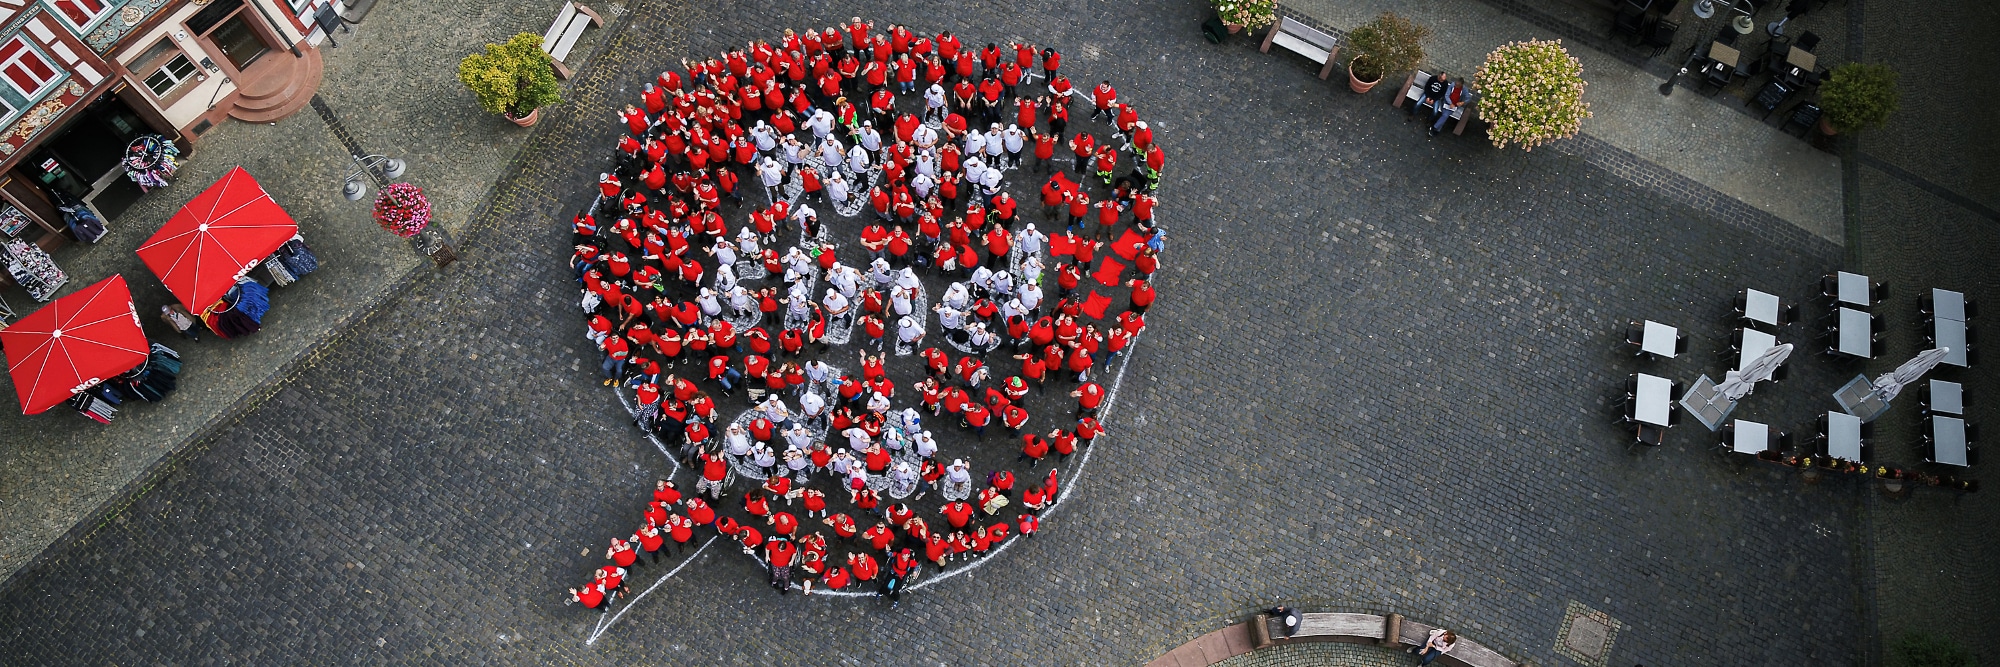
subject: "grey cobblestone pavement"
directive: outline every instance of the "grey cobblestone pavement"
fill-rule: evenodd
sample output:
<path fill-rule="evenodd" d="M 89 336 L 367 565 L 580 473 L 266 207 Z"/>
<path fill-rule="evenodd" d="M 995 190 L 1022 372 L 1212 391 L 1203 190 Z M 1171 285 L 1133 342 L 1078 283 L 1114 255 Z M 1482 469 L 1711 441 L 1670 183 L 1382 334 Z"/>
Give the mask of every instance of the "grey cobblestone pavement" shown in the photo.
<path fill-rule="evenodd" d="M 1674 195 L 1615 177 L 1577 154 L 1498 151 L 1471 137 L 1429 139 L 1376 98 L 1353 99 L 1243 43 L 1212 48 L 1195 35 L 1196 8 L 1120 2 L 892 7 L 650 2 L 576 85 L 574 100 L 535 134 L 466 240 L 464 260 L 367 316 L 301 367 L 274 395 L 161 467 L 98 524 L 78 530 L 0 588 L 0 663 L 326 663 L 1137 664 L 1268 604 L 1395 611 L 1447 625 L 1510 656 L 1556 666 L 1555 634 L 1571 599 L 1621 620 L 1612 664 L 1866 664 L 1870 596 L 1864 586 L 1882 529 L 1863 530 L 1864 488 L 1846 479 L 1804 486 L 1796 476 L 1720 459 L 1698 426 L 1680 426 L 1662 449 L 1631 452 L 1603 403 L 1627 372 L 1717 376 L 1730 295 L 1748 285 L 1801 300 L 1843 252 L 1767 219 L 1723 221 Z M 794 26 L 831 24 L 855 14 L 992 41 L 1022 37 L 1063 47 L 1070 67 L 1112 80 L 1154 120 L 1172 154 L 1161 210 L 1174 218 L 1161 295 L 1090 474 L 1042 534 L 977 572 L 912 595 L 893 611 L 869 601 L 774 596 L 750 561 L 709 551 L 631 610 L 595 644 L 584 644 L 599 616 L 559 604 L 560 590 L 596 564 L 603 539 L 631 527 L 633 508 L 665 464 L 601 387 L 570 307 L 563 223 L 617 131 L 610 114 L 666 63 Z M 1754 394 L 1739 415 L 1801 430 L 1835 387 L 1860 369 L 1804 357 L 1787 383 Z M 1612 349 L 1627 318 L 1678 323 L 1695 337 L 1690 356 L 1643 365 Z M 1953 501 L 1921 493 L 1897 507 L 1912 513 Z"/>
<path fill-rule="evenodd" d="M 0 445 L 0 529 L 0 577 L 10 574 L 105 503 L 113 501 L 149 468 L 236 408 L 268 394 L 261 389 L 359 314 L 378 305 L 419 266 L 420 256 L 371 221 L 368 200 L 351 203 L 339 197 L 340 180 L 351 171 L 349 155 L 320 118 L 310 108 L 269 125 L 227 121 L 203 136 L 171 187 L 151 193 L 109 226 L 110 233 L 95 246 L 61 248 L 54 255 L 72 278 L 67 289 L 79 289 L 118 271 L 128 279 L 148 335 L 186 355 L 180 391 L 160 404 L 127 403 L 115 423 L 103 427 L 61 407 L 41 415 L 23 416 L 14 403 L 0 413 L 0 433 L 33 434 Z M 341 48 L 321 47 L 327 70 L 320 93 L 366 149 L 408 160 L 407 180 L 425 188 L 437 222 L 455 233 L 465 230 L 476 207 L 528 133 L 484 112 L 456 80 L 456 58 L 524 29 L 540 31 L 560 3 L 425 2 L 383 4 L 340 40 Z M 273 291 L 274 306 L 259 334 L 227 342 L 208 335 L 199 345 L 183 340 L 157 319 L 158 307 L 175 301 L 132 251 L 187 201 L 238 164 L 246 168 L 295 219 L 324 266 L 300 283 Z M 591 31 L 572 58 L 580 62 L 600 42 L 603 31 Z M 23 313 L 35 304 L 18 288 L 3 295 Z M 0 394 L 14 395 L 11 377 L 0 376 Z"/>
<path fill-rule="evenodd" d="M 1415 662 L 1407 656 L 1390 649 L 1352 644 L 1330 643 L 1305 643 L 1272 647 L 1229 658 L 1215 664 L 1219 667 L 1400 667 Z"/>

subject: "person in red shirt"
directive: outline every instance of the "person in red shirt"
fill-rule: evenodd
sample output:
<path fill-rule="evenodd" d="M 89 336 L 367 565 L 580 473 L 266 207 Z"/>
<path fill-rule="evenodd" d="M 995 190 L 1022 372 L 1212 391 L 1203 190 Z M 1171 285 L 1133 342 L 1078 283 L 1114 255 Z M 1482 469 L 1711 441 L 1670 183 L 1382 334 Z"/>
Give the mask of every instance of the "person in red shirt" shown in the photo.
<path fill-rule="evenodd" d="M 688 542 L 692 537 L 692 528 L 696 523 L 687 516 L 676 514 L 670 517 L 667 526 L 668 536 L 672 538 L 674 547 L 676 553 L 684 553 Z"/>
<path fill-rule="evenodd" d="M 858 527 L 850 516 L 844 513 L 837 513 L 822 522 L 832 527 L 839 538 L 843 539 L 852 539 L 857 533 Z"/>
<path fill-rule="evenodd" d="M 771 572 L 772 584 L 782 595 L 788 593 L 791 585 L 791 571 L 796 549 L 790 541 L 780 537 L 774 537 L 764 544 L 766 558 Z"/>
<path fill-rule="evenodd" d="M 640 526 L 631 539 L 637 542 L 651 563 L 657 564 L 661 556 L 661 550 L 667 538 L 659 530 L 650 525 Z"/>
<path fill-rule="evenodd" d="M 685 503 L 688 511 L 687 517 L 692 525 L 703 526 L 712 524 L 716 519 L 716 515 L 708 502 L 698 497 L 688 499 Z M 669 522 L 670 528 L 672 521 L 671 516 Z"/>
<path fill-rule="evenodd" d="M 1024 442 L 1022 453 L 1016 461 L 1031 461 L 1030 470 L 1038 466 L 1049 450 L 1049 443 L 1040 436 L 1033 433 L 1028 433 L 1020 436 Z"/>
<path fill-rule="evenodd" d="M 637 557 L 637 552 L 634 548 L 633 542 L 618 538 L 611 538 L 609 549 L 606 554 L 606 558 L 611 560 L 618 566 L 622 568 L 632 568 L 640 566 Z"/>
<path fill-rule="evenodd" d="M 850 553 L 848 557 L 848 563 L 854 577 L 858 581 L 872 581 L 880 572 L 879 566 L 873 557 L 866 553 Z"/>
<path fill-rule="evenodd" d="M 1089 447 L 1094 438 L 1107 432 L 1099 422 L 1093 417 L 1082 417 L 1075 430 L 1076 439 L 1081 447 Z"/>
<path fill-rule="evenodd" d="M 582 604 L 585 608 L 598 610 L 607 614 L 610 608 L 603 588 L 597 583 L 592 583 L 580 588 L 570 588 L 569 592 L 572 602 Z"/>
<path fill-rule="evenodd" d="M 1076 412 L 1076 417 L 1095 417 L 1105 397 L 1104 389 L 1095 382 L 1086 382 L 1077 389 L 1071 392 L 1071 396 L 1078 398 L 1078 408 Z M 1075 355 L 1088 358 L 1086 354 Z"/>
<path fill-rule="evenodd" d="M 835 567 L 830 569 L 821 578 L 822 585 L 828 590 L 835 591 L 842 589 L 850 582 L 851 576 L 848 569 L 844 567 Z M 806 596 L 811 594 L 811 582 L 807 581 L 804 587 Z"/>

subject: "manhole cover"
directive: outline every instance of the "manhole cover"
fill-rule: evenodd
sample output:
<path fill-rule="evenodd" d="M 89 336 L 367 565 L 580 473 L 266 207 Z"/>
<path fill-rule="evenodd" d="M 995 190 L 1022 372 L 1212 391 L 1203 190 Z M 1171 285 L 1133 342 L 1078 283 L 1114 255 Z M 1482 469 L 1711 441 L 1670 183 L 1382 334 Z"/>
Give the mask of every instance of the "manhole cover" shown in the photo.
<path fill-rule="evenodd" d="M 1556 646 L 1558 652 L 1582 664 L 1602 667 L 1607 664 L 1610 648 L 1622 624 L 1605 613 L 1594 610 L 1576 601 L 1569 601 Z"/>

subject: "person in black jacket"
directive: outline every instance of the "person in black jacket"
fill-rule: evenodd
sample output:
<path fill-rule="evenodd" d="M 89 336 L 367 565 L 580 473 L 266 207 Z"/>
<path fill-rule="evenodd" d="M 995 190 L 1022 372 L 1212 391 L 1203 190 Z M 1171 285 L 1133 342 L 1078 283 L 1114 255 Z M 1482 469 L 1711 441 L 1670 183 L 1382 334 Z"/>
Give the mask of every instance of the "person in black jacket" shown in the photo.
<path fill-rule="evenodd" d="M 1419 102 L 1406 110 L 1407 114 L 1413 116 L 1420 110 L 1426 110 L 1433 107 L 1450 89 L 1452 83 L 1448 73 L 1440 72 L 1425 85 L 1423 94 Z"/>

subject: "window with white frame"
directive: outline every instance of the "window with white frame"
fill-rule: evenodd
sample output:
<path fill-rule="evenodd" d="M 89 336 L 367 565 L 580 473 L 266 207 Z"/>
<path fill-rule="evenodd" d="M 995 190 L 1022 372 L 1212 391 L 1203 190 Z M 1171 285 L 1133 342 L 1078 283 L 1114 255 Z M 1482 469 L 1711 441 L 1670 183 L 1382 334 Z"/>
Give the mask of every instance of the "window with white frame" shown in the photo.
<path fill-rule="evenodd" d="M 59 76 L 59 72 L 38 52 L 28 47 L 26 41 L 19 36 L 0 46 L 0 78 L 31 101 L 52 84 Z"/>
<path fill-rule="evenodd" d="M 131 64 L 131 69 L 142 76 L 144 84 L 157 97 L 164 99 L 185 82 L 197 78 L 199 74 L 198 67 L 169 39 L 163 39 Z"/>
<path fill-rule="evenodd" d="M 54 7 L 74 25 L 80 27 L 86 26 L 105 13 L 109 7 L 101 0 L 50 0 L 50 4 Z"/>

